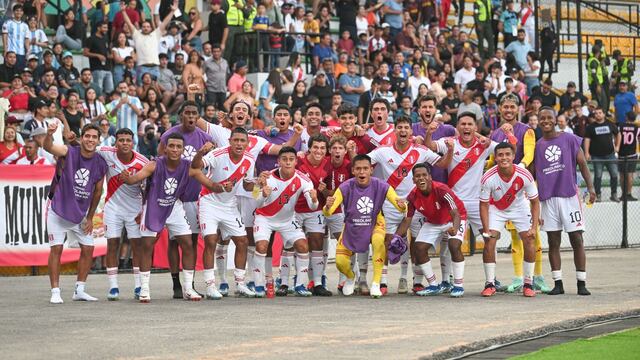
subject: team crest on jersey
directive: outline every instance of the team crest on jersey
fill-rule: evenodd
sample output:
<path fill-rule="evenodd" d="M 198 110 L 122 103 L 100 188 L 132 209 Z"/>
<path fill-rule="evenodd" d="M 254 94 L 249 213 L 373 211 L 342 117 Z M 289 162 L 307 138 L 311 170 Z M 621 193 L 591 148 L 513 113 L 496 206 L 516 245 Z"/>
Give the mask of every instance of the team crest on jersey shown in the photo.
<path fill-rule="evenodd" d="M 291 191 L 295 192 L 296 191 L 296 187 L 295 184 L 291 184 Z"/>
<path fill-rule="evenodd" d="M 441 206 L 440 206 L 439 202 L 435 202 L 435 206 L 437 210 L 440 210 Z"/>
<path fill-rule="evenodd" d="M 389 159 L 388 162 L 390 164 L 392 164 L 394 162 L 393 159 Z"/>
<path fill-rule="evenodd" d="M 517 191 L 519 190 L 519 184 L 517 183 L 512 184 L 514 185 L 514 190 Z"/>
<path fill-rule="evenodd" d="M 414 161 L 414 156 L 412 155 L 411 154 L 408 158 L 410 163 L 413 163 Z"/>
<path fill-rule="evenodd" d="M 340 182 L 342 182 L 346 179 L 345 178 L 344 174 L 339 174 L 338 178 Z"/>
<path fill-rule="evenodd" d="M 474 151 L 476 156 L 478 156 L 480 154 L 480 150 L 479 148 L 475 148 Z"/>
<path fill-rule="evenodd" d="M 223 171 L 228 171 L 229 169 L 226 165 L 224 168 L 223 166 Z"/>

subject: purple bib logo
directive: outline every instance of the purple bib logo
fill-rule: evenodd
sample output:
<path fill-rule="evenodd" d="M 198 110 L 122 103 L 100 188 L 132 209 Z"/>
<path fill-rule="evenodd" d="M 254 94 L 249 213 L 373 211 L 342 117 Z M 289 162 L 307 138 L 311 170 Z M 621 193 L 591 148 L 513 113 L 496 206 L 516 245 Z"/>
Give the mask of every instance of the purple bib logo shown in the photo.
<path fill-rule="evenodd" d="M 553 162 L 557 162 L 560 158 L 561 154 L 561 149 L 556 145 L 552 145 L 547 147 L 544 154 L 547 161 L 553 163 Z"/>
<path fill-rule="evenodd" d="M 194 147 L 190 145 L 186 145 L 184 148 L 182 156 L 182 158 L 187 160 L 192 161 L 197 152 L 195 148 Z"/>
<path fill-rule="evenodd" d="M 366 215 L 371 213 L 373 209 L 373 202 L 370 198 L 366 196 L 361 196 L 358 200 L 356 204 L 357 209 L 361 214 Z"/>
<path fill-rule="evenodd" d="M 174 194 L 177 188 L 178 182 L 175 178 L 169 178 L 165 180 L 164 185 L 164 190 L 166 195 L 170 196 Z"/>
<path fill-rule="evenodd" d="M 88 183 L 90 175 L 90 171 L 85 168 L 81 168 L 76 171 L 76 172 L 74 176 L 75 183 L 79 186 L 85 188 Z"/>

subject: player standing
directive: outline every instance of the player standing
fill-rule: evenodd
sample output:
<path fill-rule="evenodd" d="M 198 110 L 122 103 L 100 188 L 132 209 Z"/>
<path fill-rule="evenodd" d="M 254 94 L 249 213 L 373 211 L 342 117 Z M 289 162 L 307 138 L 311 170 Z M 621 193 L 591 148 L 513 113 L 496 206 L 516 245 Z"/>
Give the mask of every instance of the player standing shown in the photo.
<path fill-rule="evenodd" d="M 120 128 L 115 135 L 115 147 L 101 147 L 96 151 L 106 162 L 108 166 L 107 181 L 107 193 L 103 213 L 103 218 L 107 240 L 106 270 L 110 288 L 107 296 L 108 300 L 119 300 L 118 273 L 118 250 L 123 229 L 125 229 L 131 244 L 133 257 L 134 295 L 137 299 L 140 291 L 140 271 L 139 264 L 140 252 L 139 248 L 140 242 L 140 226 L 136 221 L 142 210 L 142 191 L 141 182 L 130 185 L 124 183 L 119 175 L 125 170 L 132 174 L 141 170 L 148 162 L 147 158 L 133 150 L 134 133 L 128 128 Z"/>
<path fill-rule="evenodd" d="M 446 168 L 451 160 L 452 152 L 444 141 L 437 142 L 440 151 L 448 154 L 444 158 L 424 146 L 411 143 L 412 134 L 411 121 L 407 116 L 399 116 L 395 121 L 395 140 L 393 145 L 382 146 L 372 151 L 369 155 L 373 164 L 377 165 L 374 173 L 384 180 L 395 190 L 399 197 L 406 198 L 413 187 L 411 170 L 416 164 L 426 162 L 433 166 Z M 396 210 L 392 204 L 386 202 L 383 206 L 387 238 L 388 242 L 404 219 L 404 214 Z M 405 253 L 401 270 L 401 276 L 398 288 L 399 293 L 408 293 L 407 280 L 408 261 L 410 254 Z M 383 270 L 381 287 L 384 294 L 387 286 L 386 271 Z M 414 277 L 421 278 L 418 267 L 414 267 Z M 416 292 L 421 289 L 418 283 L 414 283 Z M 417 216 L 415 222 L 420 221 Z"/>
<path fill-rule="evenodd" d="M 560 247 L 562 230 L 567 232 L 573 249 L 576 272 L 578 295 L 591 295 L 586 286 L 586 258 L 582 234 L 585 229 L 582 207 L 577 190 L 576 167 L 577 164 L 586 183 L 589 194 L 589 202 L 595 202 L 596 196 L 584 153 L 581 147 L 581 138 L 565 132 L 557 132 L 555 128 L 556 122 L 555 110 L 548 108 L 542 108 L 539 112 L 539 124 L 543 133 L 543 138 L 539 140 L 536 147 L 535 162 L 535 171 L 539 186 L 539 195 L 541 203 L 541 229 L 547 232 L 549 244 L 549 257 L 552 273 L 552 277 L 555 283 L 554 288 L 547 294 L 552 295 L 564 294 L 561 267 Z"/>
<path fill-rule="evenodd" d="M 184 139 L 184 150 L 181 157 L 191 162 L 197 151 L 206 143 L 212 141 L 211 136 L 195 126 L 199 117 L 199 107 L 194 101 L 187 101 L 182 104 L 180 114 L 181 124 L 173 127 L 169 129 L 162 135 L 158 149 L 158 154 L 162 156 L 167 145 L 167 140 L 170 135 L 174 133 L 178 133 L 182 135 Z M 180 199 L 191 228 L 191 239 L 194 251 L 194 264 L 197 256 L 198 240 L 198 236 L 200 232 L 198 221 L 198 207 L 197 202 L 201 187 L 197 180 L 189 177 L 186 190 L 181 199 Z M 173 285 L 174 298 L 182 298 L 182 287 L 180 283 L 178 270 L 179 266 L 178 242 L 170 241 L 168 248 L 168 255 Z"/>
<path fill-rule="evenodd" d="M 138 172 L 131 174 L 126 170 L 121 173 L 122 180 L 129 185 L 148 179 L 146 184 L 144 202 L 140 228 L 142 240 L 140 262 L 141 289 L 139 297 L 140 302 L 150 302 L 150 272 L 154 245 L 157 239 L 157 233 L 167 227 L 170 239 L 177 241 L 182 250 L 183 284 L 182 294 L 185 300 L 199 301 L 202 297 L 192 288 L 195 262 L 193 254 L 195 250 L 191 238 L 191 228 L 180 200 L 187 190 L 189 177 L 195 177 L 199 182 L 212 191 L 216 190 L 215 185 L 198 169 L 191 169 L 189 160 L 182 158 L 184 150 L 184 139 L 181 134 L 176 132 L 166 138 L 165 154 L 148 163 Z"/>
<path fill-rule="evenodd" d="M 354 291 L 356 278 L 351 265 L 351 256 L 355 253 L 367 252 L 371 244 L 373 251 L 373 279 L 369 294 L 376 299 L 383 296 L 381 288 L 382 272 L 386 257 L 384 219 L 382 215 L 383 205 L 387 199 L 401 213 L 406 210 L 406 205 L 398 197 L 392 186 L 377 178 L 372 178 L 372 169 L 371 159 L 366 155 L 356 155 L 352 160 L 352 173 L 354 177 L 341 184 L 332 197 L 328 197 L 323 212 L 328 218 L 342 204 L 345 218 L 344 228 L 336 249 L 336 268 L 347 277 L 342 290 L 343 295 L 348 296 L 352 295 Z"/>
<path fill-rule="evenodd" d="M 447 243 L 441 243 L 441 247 L 448 244 L 453 262 L 454 285 L 450 292 L 450 297 L 462 297 L 464 293 L 463 283 L 464 271 L 464 257 L 461 250 L 462 243 L 466 229 L 466 211 L 462 202 L 449 187 L 442 183 L 432 181 L 429 169 L 424 163 L 419 163 L 412 168 L 414 186 L 407 198 L 408 206 L 407 216 L 398 228 L 396 234 L 402 236 L 411 228 L 412 233 L 416 234 L 414 245 L 415 264 L 420 267 L 422 273 L 430 285 L 415 293 L 420 296 L 438 295 L 446 289 L 438 284 L 427 252 L 442 239 L 447 239 Z M 417 212 L 424 216 L 424 220 L 420 223 L 416 223 L 412 220 Z"/>
<path fill-rule="evenodd" d="M 203 255 L 204 279 L 206 286 L 206 298 L 214 300 L 222 299 L 222 295 L 215 286 L 214 262 L 217 244 L 219 240 L 218 230 L 232 239 L 235 245 L 235 263 L 234 276 L 236 284 L 236 292 L 241 296 L 252 297 L 256 295 L 245 285 L 246 261 L 248 241 L 245 228 L 238 207 L 236 194 L 239 187 L 243 186 L 245 190 L 249 191 L 253 190 L 253 183 L 247 180 L 247 176 L 254 174 L 255 160 L 252 155 L 247 152 L 248 138 L 247 131 L 243 128 L 237 128 L 231 131 L 230 146 L 217 149 L 207 154 L 212 146 L 208 144 L 196 154 L 190 167 L 197 169 L 204 167 L 207 171 L 207 176 L 215 183 L 222 185 L 224 191 L 217 193 L 203 187 L 198 204 L 201 232 L 204 238 L 205 246 Z"/>
<path fill-rule="evenodd" d="M 85 285 L 92 260 L 94 245 L 92 233 L 93 225 L 93 217 L 102 193 L 104 178 L 107 171 L 107 165 L 103 158 L 95 154 L 101 130 L 95 125 L 89 123 L 82 128 L 79 146 L 73 145 L 57 145 L 53 143 L 53 135 L 57 129 L 57 124 L 49 124 L 46 136 L 43 141 L 43 149 L 58 158 L 56 169 L 48 197 L 50 201 L 47 206 L 46 216 L 48 239 L 50 246 L 50 252 L 48 262 L 49 275 L 51 286 L 51 294 L 50 303 L 55 304 L 63 303 L 60 292 L 59 284 L 60 270 L 60 261 L 63 250 L 63 245 L 67 234 L 73 234 L 78 238 L 81 250 L 77 268 L 78 274 L 74 294 L 72 299 L 82 301 L 97 301 L 97 299 L 85 292 Z"/>
<path fill-rule="evenodd" d="M 507 142 L 502 142 L 495 147 L 494 156 L 497 165 L 488 170 L 481 179 L 480 212 L 483 229 L 482 235 L 484 239 L 483 262 L 486 280 L 484 289 L 481 294 L 486 297 L 494 295 L 496 291 L 495 278 L 496 261 L 495 250 L 498 235 L 507 221 L 511 222 L 524 245 L 524 278 L 523 293 L 526 298 L 536 296 L 533 284 L 534 263 L 536 255 L 535 239 L 540 211 L 538 192 L 533 177 L 528 170 L 513 164 L 516 153 L 514 146 Z"/>
<path fill-rule="evenodd" d="M 317 194 L 310 180 L 303 174 L 295 169 L 297 159 L 295 149 L 291 147 L 285 147 L 280 150 L 278 157 L 279 168 L 273 170 L 268 178 L 261 177 L 260 184 L 262 188 L 259 195 L 254 226 L 254 237 L 256 245 L 253 261 L 253 267 L 256 297 L 265 297 L 265 259 L 270 236 L 274 231 L 278 231 L 282 236 L 283 248 L 294 248 L 296 252 L 296 276 L 295 293 L 299 296 L 311 296 L 311 292 L 306 289 L 308 278 L 309 254 L 308 245 L 301 227 L 294 218 L 294 207 L 299 197 L 303 195 L 310 209 L 315 210 L 318 206 Z"/>

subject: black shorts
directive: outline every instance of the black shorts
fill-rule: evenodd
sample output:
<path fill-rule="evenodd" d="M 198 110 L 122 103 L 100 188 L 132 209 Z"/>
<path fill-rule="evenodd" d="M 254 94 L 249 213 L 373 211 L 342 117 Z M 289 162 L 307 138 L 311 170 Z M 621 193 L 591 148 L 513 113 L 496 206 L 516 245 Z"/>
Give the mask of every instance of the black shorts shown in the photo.
<path fill-rule="evenodd" d="M 623 157 L 619 158 L 618 168 L 620 173 L 626 174 L 629 173 L 635 173 L 638 160 L 638 155 L 631 155 L 633 156 L 626 157 L 626 164 L 625 161 L 625 157 Z"/>

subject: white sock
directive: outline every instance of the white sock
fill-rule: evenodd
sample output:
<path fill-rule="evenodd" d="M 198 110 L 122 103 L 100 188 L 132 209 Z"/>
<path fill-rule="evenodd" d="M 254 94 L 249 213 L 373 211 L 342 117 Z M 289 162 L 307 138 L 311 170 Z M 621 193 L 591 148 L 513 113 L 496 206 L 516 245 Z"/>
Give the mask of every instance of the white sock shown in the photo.
<path fill-rule="evenodd" d="M 409 261 L 410 259 L 410 252 L 408 249 L 406 252 L 402 254 L 400 263 L 401 265 L 401 273 L 400 278 L 406 280 L 407 278 Z"/>
<path fill-rule="evenodd" d="M 296 252 L 296 258 L 295 262 L 296 270 L 296 287 L 300 285 L 306 285 L 308 283 L 309 253 L 300 253 Z"/>
<path fill-rule="evenodd" d="M 238 286 L 240 284 L 244 285 L 245 283 L 245 278 L 246 270 L 244 269 L 234 269 L 233 274 L 234 272 L 234 276 L 235 282 Z"/>
<path fill-rule="evenodd" d="M 76 280 L 76 284 L 75 289 L 76 293 L 83 293 L 85 290 L 85 282 L 77 281 Z"/>
<path fill-rule="evenodd" d="M 320 251 L 311 251 L 311 258 L 310 263 L 313 274 L 314 287 L 315 286 L 321 285 L 324 261 L 323 253 L 320 249 Z"/>
<path fill-rule="evenodd" d="M 384 265 L 382 271 L 381 280 L 381 284 L 386 284 L 388 283 L 387 279 L 388 267 L 387 265 Z"/>
<path fill-rule="evenodd" d="M 496 263 L 483 263 L 485 278 L 486 283 L 493 284 L 495 284 L 495 275 Z"/>
<path fill-rule="evenodd" d="M 523 266 L 524 284 L 528 284 L 531 285 L 533 281 L 533 275 L 535 263 L 533 262 L 528 262 L 524 261 Z"/>
<path fill-rule="evenodd" d="M 141 287 L 149 289 L 150 277 L 150 271 L 142 272 L 141 270 L 140 273 Z"/>
<path fill-rule="evenodd" d="M 454 279 L 454 286 L 461 287 L 463 287 L 464 269 L 465 263 L 466 262 L 463 261 L 459 262 L 452 262 L 452 267 Z"/>
<path fill-rule="evenodd" d="M 54 294 L 60 294 L 61 291 L 59 287 L 55 288 L 51 288 L 51 293 Z"/>
<path fill-rule="evenodd" d="M 419 265 L 420 268 L 422 272 L 426 278 L 430 286 L 431 285 L 437 285 L 436 277 L 433 271 L 431 262 L 427 261 L 426 263 Z M 420 277 L 420 281 L 422 280 Z"/>
<path fill-rule="evenodd" d="M 207 288 L 211 287 L 215 287 L 215 270 L 213 269 L 205 269 L 203 272 L 203 278 Z"/>
<path fill-rule="evenodd" d="M 555 270 L 557 271 L 552 271 L 552 278 L 554 281 L 561 280 L 562 280 L 562 271 L 560 270 Z"/>
<path fill-rule="evenodd" d="M 369 252 L 367 249 L 367 251 L 363 253 L 359 253 L 356 255 L 356 259 L 358 264 L 359 274 L 361 280 L 359 281 L 366 281 L 367 274 L 368 268 L 369 256 Z M 387 283 L 385 282 L 383 281 L 383 283 Z"/>
<path fill-rule="evenodd" d="M 424 273 L 419 265 L 412 263 L 413 280 L 413 284 L 421 284 L 424 276 Z"/>
<path fill-rule="evenodd" d="M 253 264 L 253 260 L 255 253 L 255 246 L 248 246 L 247 255 L 247 266 L 244 268 L 252 269 L 254 265 Z M 251 282 L 253 278 L 252 271 L 251 271 L 247 274 L 246 279 L 246 281 Z"/>
<path fill-rule="evenodd" d="M 294 263 L 294 252 L 290 251 L 283 251 L 281 256 L 280 273 L 281 284 L 288 286 L 289 284 L 290 270 Z"/>
<path fill-rule="evenodd" d="M 185 291 L 192 290 L 193 288 L 193 282 L 195 270 L 189 270 L 183 269 L 182 271 L 184 283 L 183 281 L 183 287 Z"/>
<path fill-rule="evenodd" d="M 118 288 L 118 278 L 117 280 L 118 274 L 118 267 L 109 267 L 106 269 L 107 273 L 109 284 L 110 289 L 114 288 Z"/>
<path fill-rule="evenodd" d="M 262 254 L 255 251 L 253 258 L 253 262 L 252 266 L 253 270 L 253 280 L 256 286 L 265 286 L 265 268 L 266 254 Z"/>
<path fill-rule="evenodd" d="M 137 288 L 141 287 L 141 281 L 140 272 L 140 268 L 138 267 L 133 267 L 134 285 L 135 288 Z"/>
<path fill-rule="evenodd" d="M 441 268 L 442 280 L 449 282 L 452 268 L 452 263 L 450 251 L 448 247 L 448 241 L 442 240 L 440 246 L 440 264 Z"/>
<path fill-rule="evenodd" d="M 576 271 L 576 277 L 578 281 L 586 281 L 586 271 Z"/>
<path fill-rule="evenodd" d="M 227 269 L 227 259 L 228 245 L 218 245 L 215 252 L 215 266 L 216 274 L 219 279 L 220 283 L 227 283 L 226 275 Z"/>
<path fill-rule="evenodd" d="M 273 261 L 272 257 L 265 257 L 265 278 L 267 283 L 271 281 L 273 281 L 273 272 L 272 261 Z"/>

